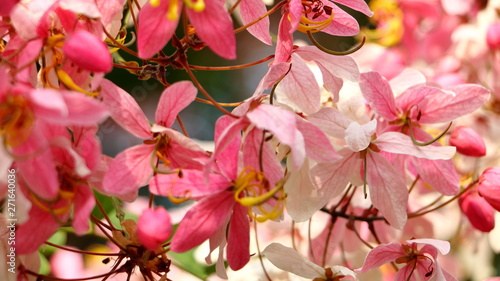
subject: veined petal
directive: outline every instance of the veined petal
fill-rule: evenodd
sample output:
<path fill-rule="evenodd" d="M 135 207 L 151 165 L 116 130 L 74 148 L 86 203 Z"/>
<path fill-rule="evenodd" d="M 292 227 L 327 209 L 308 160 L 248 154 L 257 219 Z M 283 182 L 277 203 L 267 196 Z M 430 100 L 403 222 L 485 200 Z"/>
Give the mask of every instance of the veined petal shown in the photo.
<path fill-rule="evenodd" d="M 262 253 L 272 264 L 279 268 L 283 270 L 308 279 L 311 279 L 323 277 L 325 278 L 325 269 L 315 264 L 308 260 L 293 249 L 282 245 L 278 243 L 273 243 L 268 246 L 265 249 Z"/>
<path fill-rule="evenodd" d="M 233 193 L 228 191 L 224 191 L 204 199 L 195 205 L 188 211 L 178 227 L 171 244 L 171 250 L 175 252 L 185 252 L 199 245 L 216 233 L 219 228 L 226 220 L 229 215 L 231 210 L 235 203 Z"/>
<path fill-rule="evenodd" d="M 311 123 L 301 118 L 297 118 L 297 129 L 301 132 L 303 136 L 308 136 L 304 139 L 305 143 L 305 147 L 308 158 L 310 158 L 317 162 L 331 162 L 340 159 L 340 157 L 336 151 L 335 151 L 325 133 L 317 127 Z"/>
<path fill-rule="evenodd" d="M 335 2 L 343 5 L 348 7 L 352 9 L 360 12 L 364 14 L 369 17 L 370 17 L 374 14 L 373 13 L 369 8 L 365 1 L 361 0 L 332 0 Z"/>
<path fill-rule="evenodd" d="M 23 224 L 16 228 L 16 254 L 20 255 L 35 252 L 43 243 L 45 241 L 51 237 L 54 232 L 59 228 L 59 224 L 50 213 L 44 211 L 33 205 L 29 213 L 29 219 Z"/>
<path fill-rule="evenodd" d="M 109 116 L 110 112 L 106 109 L 104 105 L 96 100 L 89 97 L 83 94 L 67 92 L 63 92 L 62 95 L 68 108 L 68 116 L 64 119 L 67 123 L 72 124 L 87 126 L 95 125 L 102 122 Z"/>
<path fill-rule="evenodd" d="M 240 205 L 236 204 L 233 209 L 233 213 L 230 220 L 229 224 L 229 228 L 227 250 L 227 258 L 229 266 L 233 270 L 238 270 L 247 264 L 250 259 L 250 254 L 249 250 L 250 244 L 250 224 L 248 216 L 247 208 Z"/>
<path fill-rule="evenodd" d="M 332 8 L 333 19 L 329 25 L 321 31 L 332 35 L 343 36 L 352 36 L 358 34 L 360 30 L 359 25 L 356 19 L 336 5 L 328 1 L 324 1 L 323 4 Z M 330 16 L 324 13 L 314 21 L 323 21 L 327 20 Z"/>
<path fill-rule="evenodd" d="M 345 138 L 345 131 L 348 127 L 353 121 L 348 118 L 336 109 L 329 107 L 324 107 L 319 111 L 309 116 L 308 115 L 308 120 L 317 126 L 327 134 L 336 138 L 343 139 Z"/>
<path fill-rule="evenodd" d="M 151 166 L 151 159 L 153 153 L 154 147 L 153 145 L 138 145 L 127 149 L 118 154 L 110 165 L 108 171 L 103 180 L 103 189 L 109 195 L 115 196 L 126 201 L 132 201 L 137 195 L 139 188 L 147 184 L 150 178 L 153 174 L 153 170 Z"/>
<path fill-rule="evenodd" d="M 307 114 L 315 113 L 319 109 L 321 101 L 320 90 L 319 86 L 313 73 L 303 60 L 295 54 L 292 54 L 292 67 L 289 72 L 278 85 L 278 88 L 301 110 Z"/>
<path fill-rule="evenodd" d="M 180 111 L 182 110 L 195 100 L 198 91 L 196 87 L 189 81 L 181 81 L 173 84 L 164 90 L 160 98 L 156 112 L 155 118 L 155 122 L 162 125 L 166 127 L 171 127 Z"/>
<path fill-rule="evenodd" d="M 198 12 L 188 8 L 187 12 L 189 19 L 193 25 L 199 37 L 218 55 L 227 59 L 236 59 L 236 41 L 233 29 L 232 19 L 224 7 L 223 2 L 215 0 L 204 0 L 206 5 L 204 11 Z"/>
<path fill-rule="evenodd" d="M 226 148 L 219 152 L 217 157 L 218 161 L 217 160 L 216 164 L 219 169 L 221 174 L 232 180 L 236 179 L 238 170 L 238 160 L 239 152 L 241 144 L 241 136 L 239 132 L 233 134 L 226 147 Z M 236 120 L 229 116 L 226 115 L 221 117 L 216 121 L 214 135 L 214 143 L 220 143 L 221 138 L 225 129 L 230 127 Z"/>
<path fill-rule="evenodd" d="M 460 186 L 460 181 L 454 164 L 452 160 L 430 160 L 422 158 L 415 158 L 414 160 L 416 169 L 422 180 L 422 181 L 426 183 L 435 189 L 439 192 L 444 195 L 451 196 L 455 195 L 459 192 Z"/>
<path fill-rule="evenodd" d="M 75 210 L 73 218 L 73 227 L 75 231 L 78 235 L 82 235 L 89 230 L 89 222 L 91 213 L 95 205 L 94 195 L 91 188 L 87 185 L 78 185 L 78 191 L 76 195 L 74 206 Z"/>
<path fill-rule="evenodd" d="M 103 98 L 103 103 L 111 113 L 111 117 L 121 126 L 131 133 L 140 138 L 146 139 L 152 136 L 150 129 L 151 127 L 147 118 L 133 97 L 110 81 L 105 79 L 101 83 L 102 88 L 100 96 Z"/>
<path fill-rule="evenodd" d="M 421 123 L 434 123 L 449 122 L 459 117 L 470 113 L 482 106 L 488 99 L 490 95 L 490 91 L 480 85 L 465 84 L 452 87 L 443 92 L 441 95 L 433 95 L 426 97 L 425 102 L 420 109 L 422 112 L 420 120 Z"/>
<path fill-rule="evenodd" d="M 363 267 L 355 270 L 356 272 L 363 273 L 375 268 L 377 268 L 384 264 L 406 255 L 403 249 L 402 244 L 393 242 L 393 243 L 380 245 L 371 250 L 366 257 Z"/>
<path fill-rule="evenodd" d="M 377 145 L 378 148 L 384 151 L 393 153 L 411 155 L 416 157 L 428 159 L 433 160 L 444 160 L 451 159 L 456 152 L 456 148 L 451 146 L 438 146 L 434 145 L 420 146 L 415 145 L 411 140 L 409 136 L 396 132 L 386 132 L 379 136 L 373 143 Z"/>
<path fill-rule="evenodd" d="M 263 1 L 259 0 L 245 0 L 240 2 L 240 6 L 241 16 L 243 24 L 245 25 L 259 18 L 259 17 L 267 12 L 266 6 Z M 268 45 L 272 45 L 272 39 L 269 32 L 269 17 L 265 17 L 255 24 L 251 26 L 247 29 L 251 34 L 264 43 Z"/>
<path fill-rule="evenodd" d="M 176 29 L 182 8 L 182 0 L 171 0 L 174 1 L 178 1 L 178 8 L 176 20 L 170 20 L 167 15 L 170 1 L 160 1 L 160 6 L 156 7 L 152 7 L 148 2 L 141 10 L 139 14 L 138 32 L 137 44 L 139 57 L 145 59 L 152 57 L 164 47 L 171 38 Z"/>
<path fill-rule="evenodd" d="M 312 61 L 319 65 L 322 65 L 324 69 L 327 69 L 330 74 L 336 77 L 352 81 L 356 81 L 359 79 L 360 75 L 358 66 L 356 62 L 352 57 L 348 56 L 333 56 L 325 53 L 314 46 L 301 46 L 295 49 L 294 53 L 298 54 L 301 58 L 307 61 Z"/>
<path fill-rule="evenodd" d="M 360 86 L 363 95 L 370 105 L 375 112 L 389 121 L 397 119 L 398 114 L 395 103 L 394 95 L 388 81 L 376 72 L 361 73 Z"/>
<path fill-rule="evenodd" d="M 407 219 L 407 215 L 406 210 L 408 202 L 408 191 L 405 183 L 401 177 L 387 159 L 378 153 L 370 151 L 366 154 L 367 168 L 367 182 L 370 188 L 370 197 L 374 206 L 380 211 L 391 225 L 398 229 L 402 229 L 406 223 Z"/>
<path fill-rule="evenodd" d="M 414 243 L 425 244 L 430 245 L 437 249 L 443 255 L 444 255 L 448 254 L 451 248 L 449 242 L 447 241 L 435 239 L 412 239 L 405 242 L 410 243 Z"/>

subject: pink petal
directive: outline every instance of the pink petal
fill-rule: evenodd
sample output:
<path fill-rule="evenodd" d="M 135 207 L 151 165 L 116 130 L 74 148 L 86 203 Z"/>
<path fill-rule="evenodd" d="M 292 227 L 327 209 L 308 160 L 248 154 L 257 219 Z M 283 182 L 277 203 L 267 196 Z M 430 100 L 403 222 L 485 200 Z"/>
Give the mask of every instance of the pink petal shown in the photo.
<path fill-rule="evenodd" d="M 321 163 L 313 167 L 311 171 L 311 176 L 314 180 L 316 185 L 320 188 L 320 193 L 323 198 L 323 202 L 326 204 L 333 198 L 343 192 L 347 185 L 354 178 L 359 178 L 359 175 L 362 162 L 359 153 L 354 153 L 348 149 L 344 149 L 339 152 L 344 158 L 331 163 Z"/>
<path fill-rule="evenodd" d="M 10 13 L 14 7 L 20 1 L 18 0 L 5 0 L 0 6 L 0 16 L 3 17 L 8 17 Z"/>
<path fill-rule="evenodd" d="M 182 81 L 173 84 L 163 91 L 163 92 L 158 103 L 158 108 L 157 108 L 155 117 L 156 123 L 166 127 L 171 127 L 180 111 L 182 110 L 195 100 L 198 91 L 196 87 L 189 81 Z"/>
<path fill-rule="evenodd" d="M 305 143 L 305 147 L 307 156 L 317 162 L 331 162 L 340 159 L 340 157 L 337 152 L 333 148 L 326 134 L 317 127 L 311 123 L 301 118 L 297 118 L 296 122 L 297 128 L 303 136 L 308 136 L 304 139 Z"/>
<path fill-rule="evenodd" d="M 292 112 L 266 104 L 261 104 L 247 114 L 248 119 L 260 129 L 267 130 L 280 140 L 282 144 L 287 145 L 291 148 L 293 156 L 294 164 L 297 169 L 301 166 L 304 161 L 305 155 L 305 149 L 304 138 L 296 128 L 296 120 L 295 116 Z"/>
<path fill-rule="evenodd" d="M 420 107 L 422 111 L 422 115 L 420 119 L 420 123 L 434 123 L 449 122 L 461 116 L 471 113 L 483 105 L 488 99 L 490 95 L 490 91 L 479 85 L 465 84 L 452 87 L 447 90 L 451 91 L 445 94 L 428 96 L 425 101 L 425 104 Z"/>
<path fill-rule="evenodd" d="M 467 217 L 473 227 L 483 232 L 489 232 L 493 230 L 495 226 L 495 211 L 486 201 L 483 197 L 481 197 L 476 193 L 470 193 L 470 192 L 463 195 L 459 198 L 459 205 L 462 211 Z"/>
<path fill-rule="evenodd" d="M 180 177 L 176 174 L 159 174 L 153 177 L 149 183 L 149 188 L 152 193 L 158 195 L 167 196 L 171 195 L 179 197 L 184 197 L 188 196 L 194 199 L 205 197 L 228 188 L 231 186 L 231 181 L 221 176 L 214 174 L 209 174 L 208 181 L 204 176 L 202 171 L 196 170 L 183 169 L 181 173 L 183 177 Z"/>
<path fill-rule="evenodd" d="M 231 135 L 231 139 L 226 148 L 218 153 L 217 162 L 216 164 L 219 169 L 221 173 L 229 179 L 236 179 L 237 176 L 239 152 L 241 144 L 241 136 L 239 132 Z M 230 127 L 236 120 L 234 118 L 225 115 L 221 117 L 217 120 L 215 125 L 214 140 L 215 143 L 220 143 L 222 137 L 225 129 Z"/>
<path fill-rule="evenodd" d="M 227 259 L 229 265 L 232 270 L 238 270 L 245 266 L 249 262 L 250 258 L 249 248 L 250 246 L 250 224 L 248 216 L 248 212 L 247 208 L 237 204 L 234 206 L 233 213 L 229 225 L 228 242 L 227 249 Z"/>
<path fill-rule="evenodd" d="M 138 145 L 127 149 L 118 154 L 110 165 L 106 175 L 103 181 L 103 189 L 109 195 L 115 196 L 126 201 L 134 200 L 137 195 L 139 188 L 147 184 L 150 178 L 153 174 L 153 170 L 151 166 L 151 158 L 153 155 L 154 146 L 150 145 Z"/>
<path fill-rule="evenodd" d="M 420 108 L 417 110 L 415 105 L 423 104 L 425 99 L 429 96 L 434 95 L 444 95 L 443 91 L 439 88 L 431 87 L 423 85 L 416 85 L 407 89 L 400 95 L 396 98 L 396 102 L 397 106 L 402 112 L 406 114 L 410 113 L 409 110 L 412 110 L 410 116 L 413 116 L 414 121 L 416 121 Z"/>
<path fill-rule="evenodd" d="M 172 0 L 174 1 L 178 1 L 178 14 L 176 20 L 169 20 L 167 16 L 170 1 L 160 1 L 160 6 L 156 7 L 152 7 L 148 2 L 141 10 L 139 14 L 139 19 L 137 35 L 138 54 L 140 58 L 146 59 L 152 57 L 162 49 L 172 37 L 178 24 L 183 1 L 177 0 Z"/>
<path fill-rule="evenodd" d="M 293 62 L 292 67 L 286 76 L 281 81 L 277 87 L 301 110 L 307 114 L 315 113 L 319 108 L 321 102 L 320 89 L 313 73 L 303 60 L 295 54 L 292 54 L 292 60 Z"/>
<path fill-rule="evenodd" d="M 364 14 L 369 17 L 370 17 L 374 14 L 373 13 L 369 8 L 365 1 L 361 0 L 333 0 L 333 2 L 341 4 L 348 7 L 352 9 L 360 12 Z"/>
<path fill-rule="evenodd" d="M 278 63 L 289 62 L 290 57 L 292 52 L 293 45 L 292 26 L 289 19 L 284 15 L 281 19 L 278 30 L 275 58 L 274 63 Z"/>
<path fill-rule="evenodd" d="M 202 170 L 209 159 L 209 154 L 195 142 L 191 139 L 180 133 L 169 128 L 166 133 L 170 138 L 169 147 L 167 152 L 170 163 L 170 167 L 174 169 L 177 168 L 188 168 Z"/>
<path fill-rule="evenodd" d="M 422 181 L 426 183 L 444 195 L 451 196 L 456 195 L 460 188 L 460 183 L 457 172 L 452 160 L 431 160 L 419 158 L 414 159 L 416 169 L 420 176 Z"/>
<path fill-rule="evenodd" d="M 321 31 L 332 35 L 343 36 L 352 36 L 358 34 L 360 30 L 358 22 L 353 17 L 343 10 L 334 4 L 328 1 L 324 1 L 323 4 L 332 8 L 332 13 L 334 16 L 333 21 L 325 28 Z M 322 21 L 326 20 L 329 16 L 325 13 L 324 13 L 315 20 L 317 21 Z"/>
<path fill-rule="evenodd" d="M 68 108 L 62 95 L 61 92 L 51 89 L 38 89 L 33 91 L 29 92 L 30 100 L 32 103 L 33 109 L 37 116 L 51 120 L 60 120 L 68 115 Z"/>
<path fill-rule="evenodd" d="M 59 189 L 60 183 L 51 151 L 50 149 L 45 149 L 36 157 L 30 158 L 24 161 L 15 161 L 20 173 L 29 189 L 38 196 L 49 201 L 56 199 Z"/>
<path fill-rule="evenodd" d="M 102 122 L 109 116 L 110 112 L 106 109 L 104 105 L 96 100 L 89 97 L 83 94 L 77 93 L 67 92 L 63 92 L 63 97 L 68 108 L 68 116 L 62 120 L 70 124 L 80 125 L 85 126 L 90 126 L 95 125 Z"/>
<path fill-rule="evenodd" d="M 400 154 L 411 155 L 419 158 L 423 158 L 433 160 L 444 160 L 451 159 L 455 153 L 456 150 L 455 147 L 447 146 L 438 146 L 434 145 L 420 146 L 415 145 L 412 141 L 410 137 L 401 133 L 395 132 L 386 132 L 379 136 L 373 143 L 376 144 L 379 149 L 388 152 Z"/>
<path fill-rule="evenodd" d="M 215 0 L 205 0 L 205 9 L 199 13 L 189 8 L 187 12 L 189 19 L 193 25 L 198 35 L 210 48 L 213 51 L 220 56 L 227 59 L 236 59 L 236 41 L 234 33 L 232 20 L 226 9 L 224 7 L 223 2 Z"/>
<path fill-rule="evenodd" d="M 397 119 L 398 115 L 398 111 L 397 111 L 393 93 L 388 81 L 384 78 L 377 72 L 369 72 L 361 74 L 360 83 L 360 87 L 363 95 L 370 105 L 375 112 L 389 121 Z"/>
<path fill-rule="evenodd" d="M 366 156 L 367 166 L 367 182 L 370 188 L 370 197 L 374 206 L 380 211 L 391 225 L 392 226 L 397 229 L 402 229 L 406 223 L 407 219 L 406 209 L 408 202 L 408 191 L 406 185 L 401 176 L 388 161 L 380 154 L 369 151 Z"/>
<path fill-rule="evenodd" d="M 438 250 L 443 255 L 444 255 L 448 254 L 451 248 L 450 247 L 450 243 L 447 241 L 435 239 L 412 239 L 405 242 L 410 243 L 414 243 L 430 245 Z"/>
<path fill-rule="evenodd" d="M 363 273 L 375 268 L 377 268 L 384 264 L 394 260 L 400 257 L 406 256 L 401 243 L 393 243 L 380 245 L 371 250 L 366 257 L 363 267 L 359 269 L 356 269 L 356 272 Z"/>
<path fill-rule="evenodd" d="M 356 62 L 352 57 L 346 56 L 333 56 L 325 53 L 314 46 L 302 46 L 297 48 L 294 52 L 300 56 L 303 59 L 307 61 L 312 61 L 321 66 L 325 69 L 333 76 L 344 79 L 357 82 L 360 76 L 358 66 Z"/>
<path fill-rule="evenodd" d="M 137 103 L 132 96 L 108 80 L 104 79 L 101 84 L 102 89 L 100 96 L 103 100 L 104 104 L 111 113 L 111 117 L 119 124 L 128 131 L 138 137 L 144 139 L 151 138 L 152 135 L 150 131 L 151 127 L 147 118 Z"/>
<path fill-rule="evenodd" d="M 113 68 L 111 55 L 108 50 L 108 48 L 103 41 L 99 39 L 89 32 L 84 30 L 78 30 L 68 36 L 68 37 L 64 43 L 63 51 L 67 58 L 80 67 L 86 70 L 94 72 L 110 72 Z"/>
<path fill-rule="evenodd" d="M 37 251 L 40 246 L 48 239 L 49 239 L 58 228 L 59 224 L 50 213 L 44 211 L 33 205 L 29 213 L 29 220 L 17 227 L 16 232 L 16 254 L 19 255 L 28 254 Z"/>
<path fill-rule="evenodd" d="M 323 131 L 329 135 L 340 139 L 344 139 L 345 135 L 345 131 L 349 125 L 353 121 L 348 118 L 336 109 L 329 107 L 324 107 L 319 111 L 309 116 L 308 115 L 308 120 L 317 126 Z"/>
<path fill-rule="evenodd" d="M 206 198 L 195 205 L 189 210 L 181 222 L 177 230 L 171 243 L 171 250 L 175 252 L 185 252 L 199 245 L 216 233 L 219 228 L 226 220 L 235 202 L 233 192 L 224 191 Z"/>
<path fill-rule="evenodd" d="M 89 222 L 92 211 L 95 205 L 94 195 L 91 188 L 87 185 L 82 184 L 78 186 L 78 191 L 74 202 L 74 206 L 73 227 L 75 231 L 78 235 L 82 235 L 89 230 Z"/>
<path fill-rule="evenodd" d="M 268 11 L 263 1 L 259 0 L 245 0 L 240 2 L 240 11 L 243 24 L 245 25 L 257 19 Z M 247 29 L 251 34 L 264 43 L 268 45 L 272 45 L 272 39 L 269 32 L 269 17 L 266 17 L 255 24 L 251 26 Z"/>
<path fill-rule="evenodd" d="M 333 97 L 332 103 L 337 103 L 339 100 L 339 92 L 343 85 L 343 80 L 333 75 L 331 71 L 322 64 L 317 62 L 317 65 L 321 71 L 324 85 L 323 86 L 328 92 L 332 93 Z"/>

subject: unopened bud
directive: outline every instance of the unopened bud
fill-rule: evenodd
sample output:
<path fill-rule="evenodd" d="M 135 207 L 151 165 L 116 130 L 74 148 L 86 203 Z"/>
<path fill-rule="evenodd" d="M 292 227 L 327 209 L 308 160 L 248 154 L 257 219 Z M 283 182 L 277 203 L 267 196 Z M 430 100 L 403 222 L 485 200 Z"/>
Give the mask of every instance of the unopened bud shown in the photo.
<path fill-rule="evenodd" d="M 486 169 L 480 177 L 479 183 L 478 187 L 479 193 L 490 205 L 498 211 L 500 211 L 500 168 L 496 167 L 494 168 L 490 168 Z"/>
<path fill-rule="evenodd" d="M 111 56 L 105 43 L 86 30 L 76 30 L 73 34 L 69 35 L 64 44 L 63 51 L 67 58 L 83 69 L 94 72 L 108 72 L 112 70 L 112 61 Z"/>
<path fill-rule="evenodd" d="M 477 191 L 472 191 L 464 194 L 460 197 L 459 202 L 460 209 L 461 209 L 468 219 L 473 227 L 483 232 L 490 232 L 495 226 L 494 214 L 495 210 L 488 204 L 484 198 L 479 195 Z"/>
<path fill-rule="evenodd" d="M 457 152 L 467 156 L 480 157 L 486 155 L 486 147 L 484 142 L 482 138 L 475 131 L 470 128 L 463 126 L 457 126 L 453 131 L 449 140 L 449 143 L 457 148 Z"/>
<path fill-rule="evenodd" d="M 172 231 L 172 227 L 171 220 L 169 214 L 163 207 L 161 207 L 154 209 L 147 209 L 143 212 L 138 221 L 137 228 L 137 233 L 139 241 L 147 248 L 153 251 L 156 251 L 160 245 L 166 241 L 170 236 Z"/>
<path fill-rule="evenodd" d="M 488 45 L 492 50 L 496 50 L 500 49 L 500 22 L 498 22 L 490 25 L 488 28 L 486 36 L 486 40 Z"/>

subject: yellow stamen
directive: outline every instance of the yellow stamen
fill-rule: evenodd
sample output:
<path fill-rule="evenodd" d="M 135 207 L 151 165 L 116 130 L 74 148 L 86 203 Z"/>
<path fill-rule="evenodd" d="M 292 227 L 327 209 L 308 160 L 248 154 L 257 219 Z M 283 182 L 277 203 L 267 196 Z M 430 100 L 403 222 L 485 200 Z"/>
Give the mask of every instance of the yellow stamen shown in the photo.
<path fill-rule="evenodd" d="M 274 219 L 280 216 L 284 208 L 284 200 L 286 197 L 282 191 L 284 185 L 284 181 L 279 182 L 274 188 L 268 191 L 267 187 L 268 183 L 262 172 L 256 172 L 252 167 L 247 167 L 239 175 L 234 185 L 234 197 L 237 202 L 246 207 L 249 207 L 249 216 L 259 222 L 263 222 L 270 219 Z M 276 194 L 281 191 L 282 195 L 278 196 L 277 201 L 271 210 L 266 210 L 264 207 L 264 203 L 268 203 L 272 199 L 276 199 Z M 262 215 L 257 216 L 252 211 L 252 207 L 258 207 Z"/>
<path fill-rule="evenodd" d="M 404 15 L 396 1 L 392 0 L 374 0 L 370 2 L 370 9 L 374 12 L 374 16 L 369 19 L 377 28 L 374 30 L 364 29 L 364 32 L 369 40 L 375 41 L 381 45 L 388 47 L 395 45 L 399 43 L 404 33 L 403 20 Z"/>
<path fill-rule="evenodd" d="M 160 4 L 160 0 L 152 0 L 149 2 L 152 7 L 158 7 Z"/>
<path fill-rule="evenodd" d="M 5 142 L 8 146 L 15 147 L 23 143 L 29 136 L 31 132 L 32 126 L 35 120 L 35 117 L 32 111 L 28 100 L 19 95 L 12 95 L 7 97 L 6 101 L 0 104 L 0 136 L 4 138 Z"/>
<path fill-rule="evenodd" d="M 204 0 L 197 0 L 193 2 L 192 0 L 183 0 L 187 7 L 192 9 L 196 12 L 201 12 L 205 9 L 205 5 Z"/>
<path fill-rule="evenodd" d="M 326 19 L 322 21 L 314 21 L 309 19 L 303 15 L 302 16 L 298 27 L 297 30 L 304 33 L 308 33 L 306 32 L 308 31 L 312 33 L 315 33 L 320 31 L 327 27 L 332 22 L 334 18 L 334 14 L 332 13 L 329 18 Z"/>
<path fill-rule="evenodd" d="M 60 82 L 61 82 L 68 88 L 85 94 L 91 97 L 95 97 L 100 93 L 98 92 L 90 92 L 85 90 L 76 84 L 72 79 L 66 72 L 59 68 L 56 72 Z"/>

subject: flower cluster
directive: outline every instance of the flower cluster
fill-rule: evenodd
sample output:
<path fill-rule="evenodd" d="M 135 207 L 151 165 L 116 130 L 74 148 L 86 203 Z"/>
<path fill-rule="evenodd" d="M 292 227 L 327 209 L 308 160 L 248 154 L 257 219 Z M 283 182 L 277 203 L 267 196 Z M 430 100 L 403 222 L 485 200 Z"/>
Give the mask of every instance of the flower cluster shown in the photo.
<path fill-rule="evenodd" d="M 500 109 L 500 5 L 499 1 L 397 0 L 283 0 L 269 3 L 258 0 L 219 1 L 213 0 L 43 0 L 10 1 L 0 6 L 0 201 L 4 204 L 2 225 L 13 225 L 15 232 L 0 232 L 1 257 L 14 257 L 0 265 L 2 280 L 169 280 L 202 278 L 287 280 L 300 277 L 316 281 L 363 280 L 479 280 L 496 275 L 486 261 L 484 271 L 474 272 L 457 252 L 472 252 L 468 239 L 495 233 L 495 213 L 500 210 L 500 151 L 498 144 Z M 268 61 L 266 71 L 257 74 L 260 80 L 241 101 L 228 92 L 229 103 L 217 102 L 195 71 L 236 70 L 251 67 Z M 219 110 L 209 150 L 189 135 L 180 112 L 198 102 Z M 249 32 L 253 44 L 269 45 L 274 53 L 254 62 L 231 66 L 200 66 L 195 63 L 199 53 L 232 61 L 238 57 L 238 32 Z M 119 75 L 154 81 L 163 87 L 151 121 L 135 96 L 116 84 L 114 69 L 125 69 Z M 101 144 L 108 136 L 102 132 L 104 122 L 113 122 L 141 141 L 110 156 Z M 353 36 L 360 41 L 345 52 L 323 47 L 319 32 L 328 37 Z M 88 261 L 64 265 L 65 253 L 101 257 L 97 265 Z M 500 250 L 493 237 L 480 258 Z M 154 205 L 159 199 L 184 206 L 173 209 Z M 39 248 L 51 266 L 40 267 Z M 177 80 L 169 75 L 173 71 L 183 72 L 185 80 Z M 272 33 L 271 17 L 277 17 L 277 34 Z M 205 251 L 205 262 L 195 261 L 199 251 Z M 263 272 L 246 275 L 258 263 Z M 16 171 L 15 185 L 8 181 L 10 171 Z M 308 44 L 297 40 L 301 34 L 308 37 Z"/>

